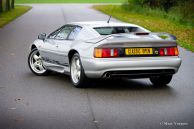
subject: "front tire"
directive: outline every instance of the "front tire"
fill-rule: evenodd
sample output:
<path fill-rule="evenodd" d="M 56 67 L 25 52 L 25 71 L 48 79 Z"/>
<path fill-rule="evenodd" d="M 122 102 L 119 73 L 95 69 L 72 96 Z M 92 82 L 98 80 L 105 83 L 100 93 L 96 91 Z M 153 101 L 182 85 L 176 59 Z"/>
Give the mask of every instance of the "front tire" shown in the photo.
<path fill-rule="evenodd" d="M 34 48 L 36 49 L 33 49 L 30 53 L 28 57 L 28 65 L 31 71 L 35 74 L 39 76 L 43 76 L 48 74 L 50 72 L 43 66 L 42 59 L 38 50 L 39 49 Z"/>
<path fill-rule="evenodd" d="M 80 88 L 87 87 L 88 81 L 87 77 L 85 75 L 83 67 L 81 63 L 80 57 L 78 53 L 75 53 L 71 59 L 70 67 L 71 79 L 71 80 L 73 84 L 76 88 Z"/>
<path fill-rule="evenodd" d="M 172 79 L 172 75 L 163 75 L 165 76 L 151 77 L 150 80 L 152 82 L 153 86 L 157 87 L 161 86 L 165 86 L 170 83 L 170 82 Z"/>

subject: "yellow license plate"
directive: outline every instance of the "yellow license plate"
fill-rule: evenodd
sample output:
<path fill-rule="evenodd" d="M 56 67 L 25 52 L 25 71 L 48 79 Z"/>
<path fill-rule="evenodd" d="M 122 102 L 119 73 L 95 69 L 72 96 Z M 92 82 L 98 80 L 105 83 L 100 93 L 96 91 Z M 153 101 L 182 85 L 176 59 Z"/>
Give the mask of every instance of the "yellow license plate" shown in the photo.
<path fill-rule="evenodd" d="M 128 55 L 152 55 L 153 53 L 153 49 L 151 48 L 126 48 L 125 50 L 125 54 Z"/>

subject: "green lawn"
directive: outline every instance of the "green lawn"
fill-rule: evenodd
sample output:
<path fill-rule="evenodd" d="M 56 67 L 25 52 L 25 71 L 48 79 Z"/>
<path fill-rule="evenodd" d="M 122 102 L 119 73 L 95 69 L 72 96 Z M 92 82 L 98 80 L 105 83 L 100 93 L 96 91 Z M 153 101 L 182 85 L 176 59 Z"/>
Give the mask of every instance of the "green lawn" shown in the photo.
<path fill-rule="evenodd" d="M 18 5 L 14 7 L 16 8 L 12 10 L 7 12 L 0 13 L 0 28 L 12 21 L 26 12 L 32 8 L 29 6 L 20 6 Z"/>
<path fill-rule="evenodd" d="M 127 10 L 120 5 L 97 5 L 99 6 L 94 6 L 94 8 L 105 13 L 114 17 L 122 21 L 137 24 L 146 28 L 152 31 L 157 32 L 167 32 L 175 35 L 178 39 L 178 44 L 183 47 L 188 49 L 194 52 L 194 27 L 192 26 L 184 25 L 168 19 L 159 15 L 148 15 L 136 12 L 131 12 L 128 10 Z"/>
<path fill-rule="evenodd" d="M 16 3 L 121 3 L 126 2 L 126 0 L 16 0 Z"/>

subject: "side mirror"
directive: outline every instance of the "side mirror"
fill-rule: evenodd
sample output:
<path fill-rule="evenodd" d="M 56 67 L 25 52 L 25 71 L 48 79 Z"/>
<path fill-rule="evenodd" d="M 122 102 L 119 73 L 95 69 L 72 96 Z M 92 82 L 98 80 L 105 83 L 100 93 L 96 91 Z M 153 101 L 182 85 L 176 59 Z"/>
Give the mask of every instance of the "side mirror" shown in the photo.
<path fill-rule="evenodd" d="M 38 35 L 38 39 L 39 39 L 44 41 L 46 38 L 46 33 L 43 33 Z"/>

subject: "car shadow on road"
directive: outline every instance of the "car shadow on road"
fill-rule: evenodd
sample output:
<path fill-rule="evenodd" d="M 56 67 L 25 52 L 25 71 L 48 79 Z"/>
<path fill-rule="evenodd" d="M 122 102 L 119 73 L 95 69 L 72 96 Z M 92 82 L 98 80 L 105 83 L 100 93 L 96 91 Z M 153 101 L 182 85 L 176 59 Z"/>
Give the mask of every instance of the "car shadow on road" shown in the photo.
<path fill-rule="evenodd" d="M 66 75 L 57 73 L 51 73 L 51 74 L 45 77 L 39 77 L 41 81 L 49 79 L 48 80 L 49 83 L 47 83 L 48 87 L 54 83 L 54 87 L 57 87 L 61 89 L 71 89 L 71 92 L 84 92 L 89 93 L 96 94 L 96 97 L 101 96 L 111 97 L 113 93 L 115 98 L 124 95 L 128 98 L 128 97 L 136 99 L 141 98 L 141 100 L 147 99 L 151 99 L 155 98 L 156 101 L 161 100 L 159 101 L 164 100 L 164 102 L 167 98 L 168 100 L 172 100 L 176 99 L 177 95 L 176 89 L 170 84 L 166 86 L 154 87 L 148 79 L 120 79 L 102 80 L 104 79 L 92 80 L 90 83 L 86 88 L 76 88 L 72 85 L 70 77 Z"/>
<path fill-rule="evenodd" d="M 113 80 L 115 79 L 106 80 L 102 80 L 103 79 L 99 80 L 94 80 L 90 86 L 89 88 L 100 89 L 106 89 L 123 90 L 127 90 L 125 89 L 134 90 L 167 90 L 172 89 L 168 86 L 170 85 L 164 86 L 157 86 L 153 87 L 153 85 L 144 79 L 119 79 Z"/>
<path fill-rule="evenodd" d="M 170 85 L 164 86 L 159 86 L 153 87 L 153 85 L 146 79 L 95 79 L 90 82 L 88 86 L 84 86 L 86 87 L 84 89 L 88 88 L 95 89 L 104 89 L 121 90 L 155 90 L 170 90 L 171 88 L 171 86 Z M 60 84 L 64 82 L 66 82 L 66 84 L 70 84 L 73 88 L 73 84 L 71 82 L 70 76 L 67 75 L 54 72 L 53 72 L 43 78 L 50 78 L 48 79 L 57 82 L 55 83 L 60 82 Z M 31 73 L 26 76 L 35 76 L 35 75 Z"/>
<path fill-rule="evenodd" d="M 114 97 L 114 99 L 118 99 L 119 101 L 126 98 L 133 100 L 151 101 L 151 100 L 155 102 L 169 101 L 176 100 L 177 96 L 177 93 L 175 89 L 170 85 L 154 87 L 153 86 L 148 80 L 144 79 L 124 79 L 120 80 L 99 80 L 92 84 L 88 89 L 89 89 L 89 93 L 94 95 L 95 93 L 95 97 L 102 96 L 110 98 Z"/>
<path fill-rule="evenodd" d="M 177 99 L 178 93 L 176 90 L 175 86 L 170 84 L 166 86 L 156 87 L 154 87 L 148 79 L 125 79 L 113 80 L 115 79 L 109 80 L 104 80 L 100 79 L 96 80 L 92 80 L 92 81 L 88 87 L 84 88 L 76 88 L 72 85 L 70 77 L 66 75 L 62 74 L 55 73 L 51 73 L 51 74 L 45 77 L 39 77 L 35 78 L 40 81 L 44 81 L 48 82 L 43 86 L 56 88 L 56 90 L 60 89 L 60 91 L 65 90 L 69 90 L 72 94 L 73 95 L 77 95 L 77 93 L 85 93 L 90 96 L 92 96 L 95 98 L 101 99 L 112 100 L 113 97 L 115 99 L 113 100 L 123 101 L 127 99 L 132 101 L 134 100 L 150 102 L 150 103 L 157 102 L 175 101 Z M 28 75 L 31 76 L 35 76 L 32 74 Z"/>
<path fill-rule="evenodd" d="M 93 89 L 116 90 L 172 90 L 171 85 L 163 86 L 159 86 L 153 87 L 153 86 L 148 80 L 144 79 L 95 79 L 97 80 L 93 80 L 89 83 L 90 84 L 83 89 Z M 49 80 L 53 80 L 57 84 L 63 84 L 65 82 L 67 84 L 69 84 L 74 88 L 70 78 L 68 75 L 61 74 L 53 72 L 46 77 L 47 78 L 49 78 Z M 31 77 L 31 74 L 30 75 Z"/>
<path fill-rule="evenodd" d="M 85 86 L 84 90 L 85 89 L 96 89 L 113 90 L 172 90 L 171 86 L 170 85 L 162 86 L 157 86 L 153 87 L 153 86 L 148 80 L 144 79 L 95 79 L 90 82 L 89 85 Z M 60 85 L 62 82 L 66 82 L 66 84 L 70 84 L 74 88 L 70 78 L 68 75 L 61 74 L 53 72 L 48 77 L 54 81 L 57 82 L 55 81 L 61 82 Z"/>

